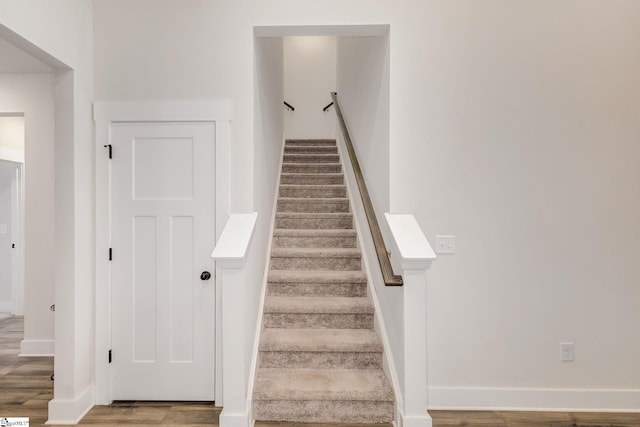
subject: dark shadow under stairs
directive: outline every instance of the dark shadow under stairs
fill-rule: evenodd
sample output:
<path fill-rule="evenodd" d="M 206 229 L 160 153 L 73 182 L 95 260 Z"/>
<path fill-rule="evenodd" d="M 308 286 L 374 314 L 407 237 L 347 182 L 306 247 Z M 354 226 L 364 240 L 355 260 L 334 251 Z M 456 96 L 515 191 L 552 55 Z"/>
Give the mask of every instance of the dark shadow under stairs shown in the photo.
<path fill-rule="evenodd" d="M 367 295 L 367 278 L 362 266 L 361 257 L 336 143 L 332 140 L 287 140 L 285 147 L 268 278 L 268 284 L 259 349 L 259 362 L 253 397 L 254 418 L 259 421 L 273 421 L 319 423 L 390 423 L 394 418 L 394 392 L 383 370 L 382 344 L 374 328 L 374 307 Z"/>

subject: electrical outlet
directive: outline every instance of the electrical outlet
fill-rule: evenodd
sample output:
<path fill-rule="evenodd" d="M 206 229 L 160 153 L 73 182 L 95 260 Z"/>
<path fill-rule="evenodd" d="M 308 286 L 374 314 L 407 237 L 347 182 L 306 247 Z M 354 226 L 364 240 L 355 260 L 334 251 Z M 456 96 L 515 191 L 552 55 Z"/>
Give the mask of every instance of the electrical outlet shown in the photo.
<path fill-rule="evenodd" d="M 564 342 L 566 343 L 560 343 L 561 359 L 561 361 L 574 361 L 574 347 L 573 343 L 569 342 Z"/>
<path fill-rule="evenodd" d="M 439 254 L 451 254 L 455 253 L 455 235 L 436 235 L 435 239 L 436 245 L 435 252 Z"/>

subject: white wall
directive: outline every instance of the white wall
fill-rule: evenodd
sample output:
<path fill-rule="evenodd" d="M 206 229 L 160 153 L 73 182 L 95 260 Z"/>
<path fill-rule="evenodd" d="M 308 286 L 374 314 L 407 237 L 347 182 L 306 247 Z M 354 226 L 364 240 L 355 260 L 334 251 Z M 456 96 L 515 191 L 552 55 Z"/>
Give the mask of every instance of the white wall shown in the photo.
<path fill-rule="evenodd" d="M 247 281 L 246 298 L 247 303 L 245 308 L 248 314 L 245 336 L 247 349 L 254 349 L 258 317 L 261 316 L 260 297 L 266 283 L 264 279 L 268 257 L 268 249 L 267 245 L 270 240 L 271 227 L 275 206 L 282 151 L 284 143 L 284 121 L 282 103 L 284 89 L 283 74 L 284 58 L 283 39 L 275 37 L 256 37 L 254 50 L 255 54 L 255 73 L 254 90 L 255 114 L 254 123 L 256 159 L 254 170 L 254 207 L 259 214 L 254 235 L 249 262 L 251 279 Z M 247 375 L 250 371 L 252 359 L 247 354 Z M 252 381 L 248 374 L 247 378 Z"/>
<path fill-rule="evenodd" d="M 431 400 L 444 407 L 466 406 L 479 386 L 492 388 L 478 406 L 536 407 L 554 404 L 554 389 L 631 389 L 640 383 L 637 363 L 640 343 L 633 339 L 639 316 L 637 250 L 639 196 L 630 183 L 638 182 L 637 128 L 639 56 L 633 41 L 638 39 L 640 4 L 634 0 L 605 3 L 594 0 L 570 0 L 559 3 L 486 1 L 404 0 L 306 0 L 248 0 L 235 2 L 131 0 L 95 0 L 96 97 L 103 100 L 230 97 L 234 103 L 231 212 L 256 210 L 255 165 L 259 158 L 255 145 L 253 26 L 292 25 L 389 24 L 389 140 L 389 209 L 394 213 L 413 213 L 428 236 L 447 233 L 458 235 L 458 253 L 436 260 L 429 288 Z M 575 341 L 576 362 L 559 363 L 559 340 Z M 612 407 L 624 408 L 631 393 L 607 393 Z M 552 389 L 534 396 L 515 392 L 502 393 L 505 387 Z M 567 404 L 578 405 L 590 393 L 569 393 Z M 515 403 L 507 397 L 518 395 L 525 399 Z M 585 405 L 593 407 L 605 401 L 596 399 Z"/>
<path fill-rule="evenodd" d="M 420 53 L 411 48 L 415 60 L 411 67 L 391 68 L 408 82 L 391 90 L 392 117 L 403 102 L 411 106 L 392 122 L 391 169 L 391 210 L 414 213 L 431 241 L 437 233 L 457 235 L 456 255 L 439 257 L 434 263 L 429 289 L 429 366 L 432 406 L 639 408 L 640 340 L 635 339 L 640 318 L 640 250 L 635 243 L 640 237 L 640 195 L 636 185 L 640 180 L 640 123 L 636 112 L 640 110 L 640 58 L 636 41 L 640 35 L 640 3 L 629 1 L 611 3 L 567 1 L 563 3 L 469 1 L 426 3 L 421 14 Z M 575 343 L 575 362 L 560 362 L 559 342 Z M 392 44 L 392 58 L 407 55 L 405 48 Z"/>
<path fill-rule="evenodd" d="M 93 89 L 93 45 L 92 2 L 84 0 L 26 0 L 19 2 L 0 0 L 0 35 L 43 61 L 56 68 L 56 77 L 54 85 L 55 103 L 55 250 L 48 255 L 53 254 L 56 268 L 53 277 L 49 277 L 55 284 L 55 333 L 56 345 L 54 399 L 49 405 L 49 423 L 68 423 L 77 420 L 93 403 L 93 392 L 92 388 L 94 280 L 95 273 L 94 210 L 95 199 L 93 130 L 91 114 L 91 105 Z"/>
<path fill-rule="evenodd" d="M 0 159 L 20 163 L 24 163 L 24 117 L 21 115 L 12 114 L 3 116 L 0 112 Z"/>
<path fill-rule="evenodd" d="M 330 93 L 336 91 L 336 37 L 284 37 L 284 100 L 295 107 L 295 111 L 286 110 L 285 119 L 285 134 L 288 139 L 331 139 L 335 138 L 336 123 L 334 112 L 321 110 L 331 102 Z"/>
<path fill-rule="evenodd" d="M 24 113 L 24 130 L 25 186 L 24 203 L 25 239 L 24 305 L 25 327 L 22 353 L 32 353 L 30 343 L 39 342 L 48 349 L 49 353 L 53 351 L 54 329 L 54 316 L 49 307 L 54 301 L 54 259 L 51 254 L 55 252 L 54 241 L 54 159 L 55 141 L 53 76 L 46 74 L 0 75 L 0 92 L 4 94 L 0 101 L 0 112 Z M 14 143 L 12 147 L 20 144 Z"/>
<path fill-rule="evenodd" d="M 8 162 L 0 160 L 0 227 L 7 227 L 4 233 L 0 231 L 0 312 L 7 313 L 12 312 L 12 250 L 11 245 L 13 240 L 12 229 L 12 211 L 14 208 L 12 186 L 15 185 L 14 180 L 16 169 L 15 163 Z"/>
<path fill-rule="evenodd" d="M 389 211 L 389 191 L 390 187 L 389 164 L 390 143 L 389 135 L 389 40 L 388 36 L 351 37 L 338 37 L 337 42 L 337 83 L 338 101 L 360 164 L 374 208 L 388 248 L 391 249 L 391 237 L 387 229 L 384 213 Z M 372 239 L 363 237 L 365 242 L 363 246 L 371 274 L 371 278 L 380 306 L 380 312 L 389 341 L 399 381 L 403 380 L 403 368 L 402 316 L 397 315 L 403 311 L 402 288 L 385 286 Z M 367 220 L 363 212 L 357 217 L 362 233 L 370 233 Z M 352 198 L 361 199 L 355 182 L 352 188 Z M 357 214 L 359 200 L 353 200 L 353 207 Z M 344 152 L 343 162 L 349 162 L 348 154 Z"/>

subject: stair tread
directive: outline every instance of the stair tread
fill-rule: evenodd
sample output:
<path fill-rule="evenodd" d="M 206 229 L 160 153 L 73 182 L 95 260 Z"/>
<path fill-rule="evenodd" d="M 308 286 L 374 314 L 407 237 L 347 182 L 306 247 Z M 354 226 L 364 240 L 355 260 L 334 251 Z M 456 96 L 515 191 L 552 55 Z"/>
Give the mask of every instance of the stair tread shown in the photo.
<path fill-rule="evenodd" d="M 346 184 L 316 184 L 318 185 L 311 184 L 307 185 L 303 184 L 281 184 L 280 187 L 283 188 L 298 188 L 306 190 L 314 189 L 337 188 L 346 188 Z"/>
<path fill-rule="evenodd" d="M 306 172 L 283 172 L 280 176 L 287 177 L 303 176 L 302 177 L 318 176 L 323 178 L 328 177 L 335 177 L 337 178 L 342 177 L 345 175 L 343 173 L 325 172 L 327 173 L 317 172 L 312 173 Z M 301 185 L 303 184 L 299 184 L 297 185 Z"/>
<path fill-rule="evenodd" d="M 271 257 L 294 258 L 318 258 L 322 257 L 333 258 L 361 258 L 361 251 L 357 248 L 285 248 L 273 248 L 271 252 Z"/>
<path fill-rule="evenodd" d="M 284 400 L 288 401 L 305 400 L 312 400 L 333 401 L 337 400 L 354 401 L 394 401 L 394 393 L 382 370 L 356 369 L 345 369 L 261 368 L 257 373 L 253 398 L 257 400 Z"/>
<path fill-rule="evenodd" d="M 325 162 L 303 162 L 287 161 L 283 161 L 283 165 L 294 165 L 301 166 L 299 165 L 309 166 L 336 165 L 340 165 L 342 164 L 338 161 L 332 162 L 333 161 Z M 287 154 L 285 155 L 289 156 L 291 155 Z M 329 155 L 325 155 L 326 158 Z"/>
<path fill-rule="evenodd" d="M 310 197 L 306 196 L 300 197 L 292 197 L 278 197 L 278 201 L 294 201 L 298 203 L 322 203 L 341 202 L 348 203 L 348 197 Z"/>
<path fill-rule="evenodd" d="M 346 213 L 348 212 L 343 213 L 337 212 L 339 213 L 310 213 L 288 212 L 276 212 L 276 218 L 280 217 L 285 218 L 316 218 L 320 219 L 329 218 L 352 217 L 352 213 Z"/>
<path fill-rule="evenodd" d="M 327 297 L 313 296 L 309 297 L 291 296 L 268 296 L 265 298 L 264 309 L 264 313 L 281 313 L 348 314 L 373 314 L 374 308 L 372 304 L 367 297 Z"/>
<path fill-rule="evenodd" d="M 376 332 L 370 329 L 292 329 L 268 328 L 263 330 L 260 342 L 260 351 L 320 352 L 383 352 L 382 344 Z"/>
<path fill-rule="evenodd" d="M 290 159 L 295 158 L 299 158 L 314 157 L 320 159 L 334 159 L 339 155 L 336 153 L 316 153 L 312 151 L 307 153 L 284 153 L 285 157 Z M 336 161 L 331 163 L 337 163 Z M 295 161 L 291 163 L 296 163 Z"/>
<path fill-rule="evenodd" d="M 307 270 L 303 271 L 297 270 L 271 270 L 268 275 L 268 282 L 275 282 L 300 283 L 366 283 L 367 279 L 366 274 L 361 271 L 338 271 L 316 270 Z"/>
<path fill-rule="evenodd" d="M 351 229 L 274 229 L 274 236 L 277 237 L 337 237 L 335 236 L 344 237 L 353 237 L 357 235 L 355 230 Z"/>
<path fill-rule="evenodd" d="M 331 143 L 335 144 L 337 140 L 333 139 L 320 138 L 316 139 L 298 139 L 292 138 L 294 139 L 286 139 L 285 143 L 293 143 L 312 144 L 327 143 Z"/>

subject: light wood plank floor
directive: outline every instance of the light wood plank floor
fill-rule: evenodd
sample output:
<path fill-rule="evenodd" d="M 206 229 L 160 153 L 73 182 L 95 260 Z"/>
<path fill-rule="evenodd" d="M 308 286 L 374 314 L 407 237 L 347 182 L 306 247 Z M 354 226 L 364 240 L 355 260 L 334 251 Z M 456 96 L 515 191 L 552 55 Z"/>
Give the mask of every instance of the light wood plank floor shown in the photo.
<path fill-rule="evenodd" d="M 47 418 L 47 403 L 52 397 L 53 383 L 50 378 L 53 371 L 53 358 L 18 358 L 18 349 L 23 336 L 24 323 L 21 317 L 0 320 L 0 417 L 30 417 L 30 426 L 43 426 Z M 117 402 L 110 406 L 98 406 L 93 408 L 82 421 L 80 425 L 99 427 L 129 427 L 145 425 L 197 427 L 218 425 L 218 420 L 221 409 L 212 403 L 158 402 Z M 527 427 L 640 427 L 640 414 L 587 413 L 464 411 L 431 411 L 434 427 L 454 426 Z M 256 423 L 255 427 L 297 427 L 301 424 L 281 423 Z M 330 425 L 308 424 L 304 427 L 344 427 L 337 424 Z M 377 425 L 377 427 L 387 427 L 390 425 Z M 362 425 L 359 427 L 371 427 L 371 425 Z"/>

